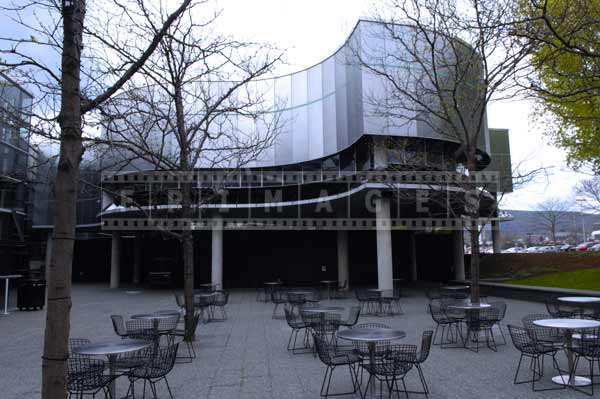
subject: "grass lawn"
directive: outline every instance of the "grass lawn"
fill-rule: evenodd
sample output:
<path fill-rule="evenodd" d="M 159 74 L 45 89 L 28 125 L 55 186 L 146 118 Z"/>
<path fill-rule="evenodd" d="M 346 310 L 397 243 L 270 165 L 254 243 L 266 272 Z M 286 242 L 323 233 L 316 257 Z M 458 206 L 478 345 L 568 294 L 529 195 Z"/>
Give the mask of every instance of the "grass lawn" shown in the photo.
<path fill-rule="evenodd" d="M 536 286 L 590 290 L 600 290 L 600 268 L 593 268 L 589 269 L 584 269 L 573 271 L 552 273 L 518 279 L 503 281 L 508 284 L 512 284 Z"/>

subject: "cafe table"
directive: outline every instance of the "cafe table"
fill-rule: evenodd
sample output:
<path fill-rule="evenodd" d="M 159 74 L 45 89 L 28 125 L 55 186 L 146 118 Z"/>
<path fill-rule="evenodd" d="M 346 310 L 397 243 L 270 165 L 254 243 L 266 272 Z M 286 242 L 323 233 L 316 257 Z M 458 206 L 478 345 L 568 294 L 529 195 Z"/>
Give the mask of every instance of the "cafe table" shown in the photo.
<path fill-rule="evenodd" d="M 575 307 L 579 308 L 580 313 L 580 317 L 583 317 L 584 311 L 587 305 L 600 303 L 600 297 L 578 296 L 568 296 L 564 297 L 558 297 L 557 300 L 568 304 Z"/>
<path fill-rule="evenodd" d="M 73 353 L 88 356 L 107 356 L 109 364 L 109 372 L 112 379 L 109 387 L 110 393 L 112 398 L 116 398 L 116 386 L 115 382 L 116 370 L 116 362 L 119 355 L 138 351 L 147 348 L 151 345 L 150 341 L 126 339 L 115 341 L 87 344 L 73 349 Z"/>
<path fill-rule="evenodd" d="M 377 342 L 401 339 L 405 338 L 407 334 L 403 331 L 389 328 L 354 328 L 340 331 L 336 334 L 338 339 L 343 339 L 355 342 L 362 342 L 367 344 L 369 355 L 369 361 L 371 365 L 375 364 L 375 351 Z M 371 384 L 371 395 L 374 396 L 375 384 Z"/>
<path fill-rule="evenodd" d="M 487 309 L 491 307 L 491 305 L 487 303 L 476 303 L 468 301 L 464 302 L 461 302 L 448 305 L 448 308 L 464 311 L 466 316 L 466 320 L 473 320 L 476 316 L 478 319 L 480 310 Z M 471 350 L 468 346 L 469 338 L 471 335 L 469 329 L 467 332 L 467 339 L 464 340 L 464 347 Z M 477 351 L 478 349 L 479 335 L 477 335 Z M 496 350 L 489 346 L 489 342 L 486 343 L 489 349 Z M 461 338 L 462 340 L 462 333 Z M 476 333 L 479 334 L 479 332 Z"/>
<path fill-rule="evenodd" d="M 595 320 L 572 318 L 562 318 L 560 319 L 544 319 L 532 321 L 534 324 L 541 327 L 552 328 L 563 331 L 565 335 L 569 374 L 567 375 L 559 375 L 552 378 L 553 382 L 560 385 L 565 385 L 571 387 L 584 386 L 591 385 L 591 380 L 586 377 L 574 375 L 574 355 L 572 350 L 573 330 L 580 330 L 600 327 L 600 322 Z"/>
<path fill-rule="evenodd" d="M 334 306 L 321 306 L 317 307 L 308 307 L 302 308 L 302 311 L 308 313 L 340 313 L 344 311 L 345 309 L 344 307 Z"/>

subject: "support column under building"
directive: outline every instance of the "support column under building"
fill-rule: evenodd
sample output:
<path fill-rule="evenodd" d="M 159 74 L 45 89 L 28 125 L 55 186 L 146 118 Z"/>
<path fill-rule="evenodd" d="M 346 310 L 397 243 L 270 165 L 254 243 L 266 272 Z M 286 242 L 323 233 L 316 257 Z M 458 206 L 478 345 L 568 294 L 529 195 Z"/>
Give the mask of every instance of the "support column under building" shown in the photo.
<path fill-rule="evenodd" d="M 418 280 L 417 259 L 416 248 L 416 242 L 415 231 L 410 232 L 409 238 L 410 242 L 410 281 L 414 282 Z"/>
<path fill-rule="evenodd" d="M 134 245 L 133 268 L 133 284 L 139 284 L 141 280 L 142 244 L 142 238 L 141 233 L 135 233 Z"/>
<path fill-rule="evenodd" d="M 463 230 L 462 229 L 458 230 L 454 230 L 452 234 L 453 245 L 454 275 L 454 280 L 465 280 L 464 248 L 464 241 Z"/>
<path fill-rule="evenodd" d="M 350 288 L 349 287 L 349 268 L 348 245 L 348 232 L 344 230 L 338 230 L 337 233 L 337 249 L 338 283 L 342 286 L 346 281 L 346 289 Z"/>
<path fill-rule="evenodd" d="M 212 284 L 217 285 L 219 289 L 223 289 L 223 239 L 222 218 L 213 218 L 212 241 L 212 247 L 211 270 L 211 280 Z"/>
<path fill-rule="evenodd" d="M 500 223 L 497 221 L 492 221 L 491 224 L 491 231 L 492 241 L 493 253 L 501 253 L 500 242 Z"/>
<path fill-rule="evenodd" d="M 120 279 L 120 266 L 121 244 L 121 234 L 117 231 L 113 231 L 112 235 L 111 248 L 111 262 L 110 285 L 110 289 L 115 289 L 119 287 Z"/>
<path fill-rule="evenodd" d="M 375 200 L 376 210 L 376 222 L 377 258 L 378 288 L 381 290 L 393 290 L 393 272 L 392 249 L 392 244 L 390 212 L 390 198 L 381 197 Z"/>

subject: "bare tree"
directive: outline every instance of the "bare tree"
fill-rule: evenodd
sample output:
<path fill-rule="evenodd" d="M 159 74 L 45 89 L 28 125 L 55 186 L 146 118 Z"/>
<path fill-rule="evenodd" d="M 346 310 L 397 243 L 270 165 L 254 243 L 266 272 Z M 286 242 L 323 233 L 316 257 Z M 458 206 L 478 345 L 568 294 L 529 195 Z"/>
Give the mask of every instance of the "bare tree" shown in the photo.
<path fill-rule="evenodd" d="M 221 167 L 235 170 L 259 158 L 264 149 L 272 146 L 278 127 L 278 113 L 268 112 L 272 102 L 265 106 L 265 86 L 258 79 L 270 73 L 281 56 L 273 56 L 266 46 L 241 42 L 211 33 L 211 26 L 218 14 L 202 21 L 191 6 L 182 18 L 173 24 L 156 52 L 142 68 L 139 79 L 129 82 L 121 95 L 104 104 L 102 108 L 102 122 L 107 137 L 95 139 L 97 143 L 104 143 L 117 162 L 140 169 L 169 171 L 174 173 L 183 172 L 180 186 L 180 211 L 177 216 L 190 221 L 199 214 L 201 204 L 216 191 L 201 193 L 195 188 L 192 178 L 186 180 L 183 176 L 199 167 L 208 168 Z M 192 230 L 192 222 L 181 231 L 166 231 L 182 243 L 187 340 L 193 340 L 194 288 L 194 250 Z M 127 58 L 131 55 L 124 51 L 122 56 Z"/>
<path fill-rule="evenodd" d="M 483 133 L 487 127 L 486 107 L 491 101 L 514 97 L 516 93 L 512 78 L 526 68 L 523 62 L 530 49 L 512 35 L 510 26 L 515 13 L 514 2 L 507 0 L 471 0 L 463 2 L 432 0 L 391 0 L 384 3 L 375 17 L 384 29 L 366 32 L 367 38 L 374 35 L 376 40 L 366 40 L 354 46 L 361 65 L 382 82 L 379 89 L 367 94 L 371 113 L 386 117 L 389 125 L 395 128 L 424 130 L 457 143 L 455 158 L 461 165 L 466 176 L 475 175 L 485 164 L 485 157 L 479 149 L 483 143 Z M 471 261 L 471 297 L 474 302 L 479 302 L 479 230 L 478 220 L 481 200 L 490 194 L 469 178 L 460 188 L 465 193 L 462 197 L 463 213 L 469 229 L 472 252 Z"/>
<path fill-rule="evenodd" d="M 172 8 L 158 6 L 161 12 L 172 11 L 153 35 L 136 42 L 126 39 L 127 32 L 135 31 L 138 26 L 137 15 L 148 13 L 148 4 L 142 0 L 100 1 L 90 7 L 85 0 L 33 0 L 14 3 L 0 7 L 22 31 L 21 35 L 0 38 L 1 66 L 24 83 L 34 86 L 37 99 L 34 116 L 40 128 L 35 130 L 48 137 L 60 140 L 60 154 L 54 186 L 55 207 L 53 216 L 54 226 L 51 262 L 49 266 L 48 297 L 42 376 L 42 398 L 63 398 L 67 396 L 67 367 L 71 298 L 71 270 L 76 218 L 75 212 L 79 182 L 79 166 L 84 150 L 82 136 L 85 115 L 91 114 L 98 106 L 111 97 L 141 68 L 159 44 L 169 27 L 190 4 L 191 0 L 183 0 Z M 121 60 L 115 59 L 113 49 L 125 46 L 137 49 L 134 59 Z M 103 37 L 102 47 L 94 37 Z"/>
<path fill-rule="evenodd" d="M 575 188 L 575 192 L 578 197 L 577 199 L 578 203 L 584 211 L 596 213 L 600 212 L 600 176 L 595 176 L 590 179 L 583 180 L 577 184 Z"/>
<path fill-rule="evenodd" d="M 570 203 L 567 201 L 556 198 L 550 198 L 537 205 L 540 222 L 549 233 L 554 244 L 556 244 L 556 235 L 558 224 L 562 221 L 567 219 L 569 215 Z"/>

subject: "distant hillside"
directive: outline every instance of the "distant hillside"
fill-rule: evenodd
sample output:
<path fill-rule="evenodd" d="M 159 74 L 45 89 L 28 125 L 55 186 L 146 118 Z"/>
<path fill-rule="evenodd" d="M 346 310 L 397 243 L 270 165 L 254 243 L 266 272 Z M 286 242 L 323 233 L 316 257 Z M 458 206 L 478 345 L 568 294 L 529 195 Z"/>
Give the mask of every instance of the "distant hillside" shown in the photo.
<path fill-rule="evenodd" d="M 501 223 L 501 232 L 508 235 L 513 235 L 524 236 L 530 233 L 536 235 L 548 235 L 548 231 L 544 227 L 539 211 L 505 210 L 513 216 L 514 220 Z M 590 214 L 585 214 L 578 212 L 568 212 L 570 213 L 559 221 L 557 231 L 560 232 L 571 232 L 575 231 L 581 234 L 584 222 L 586 234 L 589 235 L 592 230 L 600 230 L 600 215 Z"/>

